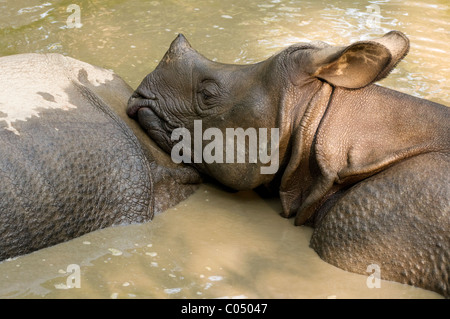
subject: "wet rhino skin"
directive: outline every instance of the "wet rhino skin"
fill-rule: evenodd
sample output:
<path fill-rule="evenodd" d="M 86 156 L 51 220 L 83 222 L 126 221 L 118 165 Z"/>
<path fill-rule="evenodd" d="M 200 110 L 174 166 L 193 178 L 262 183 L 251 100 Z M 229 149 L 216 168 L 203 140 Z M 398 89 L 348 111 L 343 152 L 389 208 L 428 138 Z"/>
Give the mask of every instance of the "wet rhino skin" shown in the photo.
<path fill-rule="evenodd" d="M 124 114 L 127 101 L 133 90 L 118 76 L 112 72 L 71 58 L 56 54 L 25 54 L 0 57 L 0 260 L 24 254 L 68 240 L 98 229 L 110 226 L 151 221 L 154 214 L 162 211 L 182 200 L 196 190 L 196 173 L 192 170 L 179 170 L 171 166 L 167 155 L 160 151 L 125 115 L 123 120 L 119 114 Z"/>

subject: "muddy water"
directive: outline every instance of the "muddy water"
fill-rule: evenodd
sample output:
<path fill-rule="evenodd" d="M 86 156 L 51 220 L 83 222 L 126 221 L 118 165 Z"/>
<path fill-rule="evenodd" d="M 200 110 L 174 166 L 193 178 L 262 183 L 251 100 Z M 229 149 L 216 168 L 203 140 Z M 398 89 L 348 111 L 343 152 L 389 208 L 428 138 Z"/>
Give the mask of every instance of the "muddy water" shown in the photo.
<path fill-rule="evenodd" d="M 38 298 L 84 298 L 88 297 L 107 298 L 301 298 L 436 298 L 436 294 L 421 289 L 386 281 L 381 281 L 381 288 L 368 289 L 366 276 L 351 274 L 323 262 L 308 245 L 312 229 L 305 227 L 294 227 L 290 221 L 278 217 L 280 207 L 278 201 L 264 201 L 252 192 L 226 193 L 210 185 L 204 185 L 196 194 L 158 217 L 149 224 L 111 228 L 95 232 L 65 243 L 0 264 L 0 297 Z M 68 264 L 80 265 L 79 289 L 69 277 L 67 270 Z M 75 287 L 71 289 L 65 289 L 71 282 Z"/>
<path fill-rule="evenodd" d="M 0 264 L 0 298 L 217 298 L 221 297 L 252 298 L 440 298 L 436 293 L 382 280 L 381 288 L 368 289 L 366 276 L 351 274 L 323 262 L 308 245 L 312 230 L 306 227 L 294 227 L 292 221 L 279 218 L 280 205 L 277 200 L 263 200 L 252 192 L 227 193 L 211 185 L 204 185 L 190 198 L 147 224 L 110 228 Z M 389 30 L 396 29 L 405 32 L 412 41 L 410 53 L 382 85 L 448 105 L 450 101 L 450 85 L 447 77 L 450 72 L 450 7 L 447 1 L 334 1 L 330 2 L 273 0 L 263 1 L 232 1 L 200 0 L 144 1 L 130 0 L 101 2 L 97 1 L 76 1 L 80 6 L 80 28 L 68 28 L 67 20 L 72 13 L 66 10 L 73 1 L 0 1 L 0 55 L 30 52 L 57 52 L 114 70 L 134 87 L 154 68 L 177 33 L 184 33 L 193 46 L 209 58 L 228 63 L 252 63 L 266 58 L 292 43 L 303 41 L 322 40 L 332 44 L 343 45 L 357 40 L 380 36 Z M 80 267 L 73 280 L 67 268 L 71 263 Z M 71 283 L 80 284 L 79 288 L 64 289 Z M 379 9 L 379 17 L 370 15 Z"/>

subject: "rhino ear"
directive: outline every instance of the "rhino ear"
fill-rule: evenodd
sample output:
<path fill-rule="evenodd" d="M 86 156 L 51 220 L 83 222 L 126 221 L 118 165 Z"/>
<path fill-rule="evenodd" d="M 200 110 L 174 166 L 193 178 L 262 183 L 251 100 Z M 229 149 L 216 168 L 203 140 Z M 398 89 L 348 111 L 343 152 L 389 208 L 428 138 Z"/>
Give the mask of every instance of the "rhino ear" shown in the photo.
<path fill-rule="evenodd" d="M 381 38 L 373 40 L 357 42 L 345 47 L 337 47 L 329 46 L 310 52 L 305 71 L 310 75 L 324 80 L 335 86 L 343 87 L 353 89 L 364 87 L 387 76 L 393 69 L 409 51 L 409 40 L 403 33 L 396 31 L 391 31 Z"/>

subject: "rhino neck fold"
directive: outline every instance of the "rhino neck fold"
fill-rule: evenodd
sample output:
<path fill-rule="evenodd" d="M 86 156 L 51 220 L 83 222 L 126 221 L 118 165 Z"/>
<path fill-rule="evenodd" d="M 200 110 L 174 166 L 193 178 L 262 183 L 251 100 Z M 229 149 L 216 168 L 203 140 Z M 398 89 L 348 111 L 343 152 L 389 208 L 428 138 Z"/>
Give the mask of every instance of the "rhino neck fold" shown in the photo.
<path fill-rule="evenodd" d="M 283 216 L 288 217 L 294 215 L 306 196 L 306 192 L 310 187 L 313 181 L 313 174 L 317 169 L 310 160 L 313 145 L 317 132 L 319 126 L 328 107 L 334 88 L 325 82 L 318 81 L 312 83 L 313 87 L 307 86 L 302 90 L 310 90 L 311 94 L 302 98 L 297 100 L 296 106 L 289 114 L 284 116 L 285 122 L 280 125 L 282 137 L 289 136 L 290 138 L 287 151 L 284 155 L 285 165 L 285 170 L 281 172 L 282 176 L 281 178 L 280 193 L 283 209 Z M 293 193 L 288 190 L 297 189 L 301 191 Z"/>
<path fill-rule="evenodd" d="M 310 150 L 319 126 L 326 111 L 334 91 L 333 87 L 324 82 L 316 81 L 300 89 L 300 90 L 312 93 L 299 96 L 294 93 L 293 107 L 289 109 L 283 114 L 280 125 L 280 135 L 284 138 L 289 139 L 287 150 L 285 157 L 291 159 L 295 152 L 301 153 L 305 158 L 309 158 Z"/>

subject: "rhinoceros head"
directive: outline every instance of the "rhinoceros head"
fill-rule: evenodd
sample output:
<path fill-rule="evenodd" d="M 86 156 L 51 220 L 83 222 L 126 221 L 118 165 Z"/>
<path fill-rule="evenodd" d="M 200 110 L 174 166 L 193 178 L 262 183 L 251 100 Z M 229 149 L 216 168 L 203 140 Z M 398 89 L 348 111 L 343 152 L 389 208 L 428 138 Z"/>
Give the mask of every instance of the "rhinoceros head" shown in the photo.
<path fill-rule="evenodd" d="M 277 173 L 275 169 L 266 174 L 261 174 L 261 167 L 268 164 L 257 159 L 251 161 L 252 132 L 263 133 L 260 129 L 267 129 L 266 146 L 259 143 L 260 134 L 256 139 L 256 153 L 262 148 L 273 150 L 281 166 L 289 160 L 290 139 L 294 126 L 303 115 L 306 106 L 323 83 L 350 89 L 355 89 L 363 87 L 386 76 L 395 65 L 408 51 L 407 38 L 398 32 L 391 32 L 377 40 L 357 42 L 348 46 L 336 47 L 322 42 L 300 43 L 289 47 L 264 61 L 255 64 L 241 65 L 225 64 L 212 61 L 193 49 L 184 36 L 180 34 L 172 43 L 169 49 L 155 70 L 146 76 L 129 100 L 127 111 L 129 116 L 136 118 L 147 132 L 166 152 L 171 153 L 178 140 L 173 138 L 174 131 L 182 128 L 194 136 L 191 142 L 193 148 L 196 130 L 200 132 L 202 149 L 215 138 L 219 139 L 218 134 L 205 134 L 207 129 L 216 128 L 221 130 L 224 141 L 222 147 L 215 147 L 215 152 L 223 152 L 223 161 L 200 161 L 192 159 L 193 164 L 201 171 L 217 179 L 224 184 L 235 189 L 250 189 L 272 180 Z M 226 161 L 227 155 L 225 146 L 230 137 L 226 135 L 226 129 L 239 129 L 249 134 L 243 137 L 248 141 L 243 152 L 248 159 L 246 163 Z M 270 139 L 274 136 L 271 130 L 277 128 L 279 140 Z"/>

